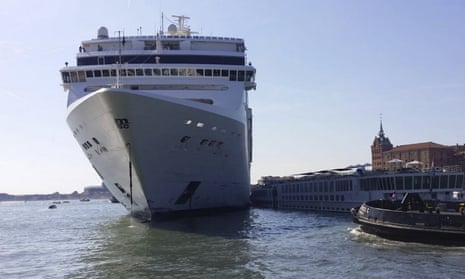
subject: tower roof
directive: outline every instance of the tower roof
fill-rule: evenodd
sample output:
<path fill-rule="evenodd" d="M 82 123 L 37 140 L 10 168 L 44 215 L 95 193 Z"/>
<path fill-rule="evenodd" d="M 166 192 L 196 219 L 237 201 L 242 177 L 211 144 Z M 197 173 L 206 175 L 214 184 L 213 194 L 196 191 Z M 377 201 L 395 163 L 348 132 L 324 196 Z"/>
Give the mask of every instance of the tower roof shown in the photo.
<path fill-rule="evenodd" d="M 389 147 L 392 148 L 392 145 L 388 137 L 385 135 L 382 123 L 382 119 L 380 119 L 380 129 L 378 133 L 378 136 L 375 137 L 374 143 L 376 143 L 380 145 L 384 145 Z"/>

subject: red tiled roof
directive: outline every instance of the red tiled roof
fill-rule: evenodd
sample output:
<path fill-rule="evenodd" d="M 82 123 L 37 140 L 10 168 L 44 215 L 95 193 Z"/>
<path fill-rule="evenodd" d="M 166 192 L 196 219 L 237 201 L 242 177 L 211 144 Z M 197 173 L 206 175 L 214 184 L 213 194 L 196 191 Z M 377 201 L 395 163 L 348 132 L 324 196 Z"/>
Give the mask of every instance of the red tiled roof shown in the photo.
<path fill-rule="evenodd" d="M 442 148 L 447 148 L 448 146 L 443 145 L 431 142 L 423 142 L 425 143 L 420 143 L 401 145 L 397 146 L 386 152 L 395 152 L 413 150 L 423 149 Z"/>

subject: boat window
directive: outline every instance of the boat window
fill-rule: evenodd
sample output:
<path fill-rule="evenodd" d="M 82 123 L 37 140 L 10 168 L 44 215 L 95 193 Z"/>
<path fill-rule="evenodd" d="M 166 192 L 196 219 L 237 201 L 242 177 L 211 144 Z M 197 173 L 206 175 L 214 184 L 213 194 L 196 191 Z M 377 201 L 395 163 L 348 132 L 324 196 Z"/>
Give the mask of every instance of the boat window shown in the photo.
<path fill-rule="evenodd" d="M 127 75 L 130 76 L 134 76 L 135 74 L 135 70 L 133 69 L 128 69 L 127 71 Z"/>
<path fill-rule="evenodd" d="M 227 70 L 221 70 L 221 76 L 224 77 L 228 77 L 228 75 L 229 71 Z"/>
<path fill-rule="evenodd" d="M 94 77 L 101 77 L 101 71 L 99 70 L 94 70 Z"/>
<path fill-rule="evenodd" d="M 75 72 L 70 72 L 71 78 L 71 82 L 77 82 L 77 73 Z"/>
<path fill-rule="evenodd" d="M 152 70 L 154 71 L 153 72 L 155 76 L 160 76 L 161 74 L 161 73 L 160 69 L 156 68 Z"/>
<path fill-rule="evenodd" d="M 422 188 L 425 189 L 429 189 L 430 187 L 430 178 L 429 176 L 425 176 L 423 177 Z"/>
<path fill-rule="evenodd" d="M 144 69 L 144 74 L 147 76 L 152 76 L 152 69 L 148 68 L 149 69 Z"/>
<path fill-rule="evenodd" d="M 403 177 L 401 176 L 399 176 L 395 178 L 396 188 L 396 190 L 402 190 L 404 189 L 403 184 L 404 180 L 403 182 Z"/>
<path fill-rule="evenodd" d="M 205 76 L 212 76 L 212 70 L 210 69 L 205 69 Z"/>
<path fill-rule="evenodd" d="M 187 69 L 183 68 L 182 68 L 178 70 L 178 74 L 181 76 L 187 76 Z"/>
<path fill-rule="evenodd" d="M 80 71 L 79 70 L 78 75 L 79 82 L 85 82 L 86 80 L 85 73 L 84 71 Z"/>
<path fill-rule="evenodd" d="M 115 69 L 111 69 L 110 72 L 110 76 L 115 77 L 116 75 L 116 70 Z"/>
<path fill-rule="evenodd" d="M 237 71 L 233 70 L 231 70 L 230 73 L 230 81 L 236 81 Z"/>
<path fill-rule="evenodd" d="M 456 175 L 450 175 L 449 182 L 449 187 L 451 188 L 455 188 L 456 186 Z"/>
<path fill-rule="evenodd" d="M 407 176 L 406 178 L 405 176 L 405 190 L 411 190 L 412 188 L 412 183 L 413 181 L 411 176 Z"/>
<path fill-rule="evenodd" d="M 65 83 L 69 83 L 71 81 L 69 72 L 62 72 L 62 76 L 64 84 Z"/>
<path fill-rule="evenodd" d="M 421 189 L 421 176 L 415 176 L 414 179 L 414 189 Z"/>
<path fill-rule="evenodd" d="M 247 71 L 246 74 L 246 81 L 251 82 L 255 81 L 254 80 L 254 75 L 253 71 Z"/>
<path fill-rule="evenodd" d="M 93 78 L 93 71 L 86 71 L 86 77 L 89 78 Z"/>
<path fill-rule="evenodd" d="M 218 69 L 214 69 L 213 72 L 213 76 L 217 77 L 220 76 L 220 70 Z"/>
<path fill-rule="evenodd" d="M 108 69 L 104 69 L 103 71 L 102 69 L 102 76 L 107 77 L 110 75 L 109 70 Z"/>
<path fill-rule="evenodd" d="M 190 76 L 195 76 L 196 74 L 196 70 L 194 69 L 187 69 L 187 75 Z"/>
<path fill-rule="evenodd" d="M 460 174 L 461 175 L 457 175 L 456 182 L 457 188 L 463 188 L 464 175 Z"/>
<path fill-rule="evenodd" d="M 196 72 L 198 76 L 204 76 L 204 70 L 202 69 L 197 69 Z"/>
<path fill-rule="evenodd" d="M 135 70 L 136 72 L 136 76 L 143 76 L 144 74 L 144 73 L 143 69 L 137 69 Z"/>
<path fill-rule="evenodd" d="M 178 69 L 174 68 L 170 69 L 170 75 L 173 76 L 177 76 L 178 74 Z"/>
<path fill-rule="evenodd" d="M 120 76 L 126 76 L 126 69 L 120 69 Z"/>
<path fill-rule="evenodd" d="M 439 189 L 439 177 L 437 176 L 433 176 L 432 179 L 432 188 L 435 189 Z"/>
<path fill-rule="evenodd" d="M 238 81 L 244 81 L 245 76 L 245 72 L 243 71 L 238 71 Z"/>
<path fill-rule="evenodd" d="M 447 188 L 447 182 L 448 182 L 447 180 L 448 176 L 446 175 L 441 175 L 440 178 L 440 188 L 445 189 L 443 188 Z"/>
<path fill-rule="evenodd" d="M 162 75 L 165 76 L 169 76 L 170 71 L 168 70 L 170 69 L 164 68 L 162 70 Z"/>

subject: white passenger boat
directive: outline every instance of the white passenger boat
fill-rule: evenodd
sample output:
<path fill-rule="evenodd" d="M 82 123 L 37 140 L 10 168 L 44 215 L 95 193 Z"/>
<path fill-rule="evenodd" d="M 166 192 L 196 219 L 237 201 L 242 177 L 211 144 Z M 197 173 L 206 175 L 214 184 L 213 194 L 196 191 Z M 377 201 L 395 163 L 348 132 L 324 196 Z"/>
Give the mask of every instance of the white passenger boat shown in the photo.
<path fill-rule="evenodd" d="M 166 33 L 162 31 L 155 35 L 145 36 L 126 36 L 121 32 L 115 32 L 116 37 L 110 37 L 107 28 L 100 27 L 97 38 L 81 42 L 75 67 L 67 64 L 60 70 L 64 88 L 68 93 L 68 109 L 67 122 L 75 138 L 91 164 L 113 196 L 135 215 L 148 219 L 158 214 L 216 208 L 242 208 L 248 206 L 250 201 L 250 167 L 252 159 L 252 113 L 248 103 L 248 92 L 255 88 L 255 69 L 246 59 L 244 39 L 193 35 L 186 23 L 188 17 L 176 15 L 177 23 L 169 25 Z"/>
<path fill-rule="evenodd" d="M 418 193 L 424 200 L 440 200 L 445 201 L 457 199 L 464 190 L 464 172 L 444 172 L 436 170 L 424 172 L 412 169 L 404 169 L 394 172 L 388 172 L 368 171 L 362 168 L 344 168 L 315 172 L 283 177 L 263 177 L 259 183 L 252 188 L 252 201 L 254 205 L 273 208 L 307 210 L 346 212 L 350 212 L 352 208 L 359 207 L 363 202 L 380 199 L 399 200 L 407 193 Z"/>

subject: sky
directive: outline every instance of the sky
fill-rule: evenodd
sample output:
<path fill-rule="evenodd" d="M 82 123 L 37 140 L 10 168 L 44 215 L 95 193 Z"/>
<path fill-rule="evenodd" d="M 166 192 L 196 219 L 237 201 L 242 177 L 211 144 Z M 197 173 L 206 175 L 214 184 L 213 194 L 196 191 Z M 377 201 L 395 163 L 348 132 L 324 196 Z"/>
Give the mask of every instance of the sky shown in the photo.
<path fill-rule="evenodd" d="M 394 146 L 429 141 L 446 145 L 465 144 L 465 11 L 465 0 L 382 0 L 374 1 L 336 0 L 320 1 L 308 0 L 278 1 L 274 0 L 234 1 L 210 0 L 185 1 L 129 0 L 53 0 L 1 1 L 0 18 L 1 33 L 0 40 L 0 144 L 3 148 L 0 157 L 0 193 L 23 194 L 70 193 L 90 185 L 100 185 L 100 181 L 66 125 L 66 92 L 62 89 L 59 71 L 66 61 L 75 66 L 75 56 L 81 41 L 95 38 L 99 26 L 107 26 L 110 36 L 120 29 L 128 36 L 137 34 L 140 27 L 143 35 L 153 35 L 160 27 L 160 15 L 189 15 L 191 29 L 202 34 L 244 38 L 247 49 L 247 58 L 257 69 L 257 90 L 250 92 L 249 101 L 254 117 L 254 144 L 251 183 L 266 175 L 285 175 L 371 162 L 370 146 L 378 132 L 381 116 L 384 130 Z"/>

